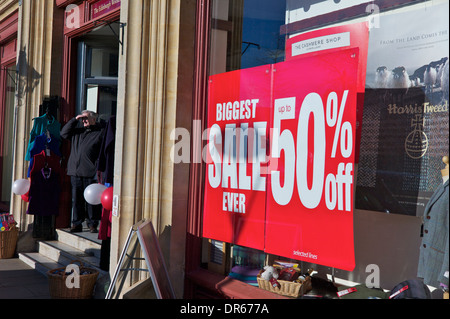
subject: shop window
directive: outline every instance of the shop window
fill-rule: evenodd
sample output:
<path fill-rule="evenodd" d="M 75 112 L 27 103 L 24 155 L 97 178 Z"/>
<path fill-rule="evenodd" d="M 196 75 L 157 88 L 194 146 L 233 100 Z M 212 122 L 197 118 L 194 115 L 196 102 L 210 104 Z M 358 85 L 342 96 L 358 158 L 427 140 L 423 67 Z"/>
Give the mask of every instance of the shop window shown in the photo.
<path fill-rule="evenodd" d="M 433 21 L 448 21 L 448 2 L 440 1 L 428 6 L 416 3 L 405 9 L 406 1 L 375 7 L 367 1 L 341 2 L 287 0 L 283 1 L 260 0 L 212 0 L 210 49 L 209 54 L 209 86 L 215 75 L 226 74 L 234 81 L 240 81 L 253 70 L 271 72 L 293 52 L 287 50 L 290 38 L 324 28 L 336 28 L 352 24 L 366 23 L 371 32 L 367 33 L 369 54 L 364 60 L 364 85 L 355 98 L 360 117 L 354 126 L 363 127 L 355 143 L 357 150 L 353 164 L 352 209 L 359 210 L 355 223 L 356 263 L 347 270 L 304 261 L 319 257 L 312 251 L 297 251 L 298 259 L 266 253 L 261 244 L 254 241 L 248 246 L 238 244 L 243 236 L 251 237 L 259 234 L 245 232 L 245 223 L 235 223 L 243 232 L 229 235 L 231 239 L 225 242 L 211 236 L 204 238 L 202 265 L 212 271 L 229 276 L 235 266 L 249 267 L 261 270 L 264 266 L 282 262 L 299 267 L 302 274 L 311 274 L 311 268 L 322 269 L 333 282 L 336 277 L 345 278 L 341 284 L 370 283 L 380 284 L 374 278 L 380 274 L 369 270 L 381 268 L 385 288 L 417 275 L 418 249 L 421 239 L 419 230 L 424 207 L 434 191 L 441 183 L 442 156 L 448 155 L 448 89 L 442 81 L 448 80 L 448 39 L 448 23 L 429 23 Z M 245 197 L 235 191 L 238 187 L 232 186 L 233 180 L 213 186 L 224 188 L 223 205 L 217 209 L 222 213 L 230 215 L 229 222 L 233 224 L 240 214 L 246 214 Z M 226 111 L 226 105 L 208 105 L 208 112 L 215 112 L 216 122 L 235 118 L 232 129 L 244 125 L 247 111 L 251 113 L 253 102 L 247 97 Z M 378 87 L 374 84 L 376 73 L 386 64 L 393 79 L 401 70 L 408 87 Z M 243 142 L 243 150 L 232 149 L 229 154 L 237 159 L 239 153 L 248 158 L 250 152 L 248 135 L 244 131 L 242 141 L 238 135 L 232 135 L 227 143 L 224 128 L 220 135 L 223 148 Z M 400 261 L 393 262 L 385 256 L 394 254 L 389 234 L 382 234 L 387 238 L 381 238 L 376 230 L 389 228 L 402 233 L 406 239 L 396 240 L 396 249 L 405 248 Z M 271 145 L 266 136 L 258 136 L 256 130 L 255 156 L 268 156 Z M 275 76 L 265 82 L 256 80 L 246 87 L 241 87 L 242 95 L 258 86 L 268 87 L 267 95 L 271 95 L 277 80 Z M 424 75 L 431 67 L 436 75 L 432 84 L 427 84 Z M 299 235 L 294 240 L 302 241 L 302 227 L 309 227 L 306 223 L 295 230 Z M 380 118 L 380 109 L 385 106 L 391 116 Z M 298 76 L 315 78 L 312 74 L 298 70 Z M 343 62 L 339 60 L 329 60 L 330 68 Z M 311 51 L 321 40 L 315 43 L 306 44 Z M 215 177 L 216 171 L 207 169 L 205 173 Z M 227 150 L 210 149 L 223 155 Z M 267 228 L 259 227 L 260 232 L 266 235 Z M 339 243 L 338 235 L 329 245 Z M 217 229 L 226 227 L 223 223 L 217 223 Z M 374 246 L 387 248 L 382 253 Z M 311 188 L 310 176 L 304 178 Z M 409 114 L 400 121 L 398 115 Z M 397 42 L 396 53 L 391 45 Z M 342 143 L 341 152 L 348 150 Z M 288 155 L 279 153 L 280 160 Z M 410 19 L 410 24 L 398 23 Z M 372 256 L 377 264 L 369 263 Z M 224 85 L 222 91 L 232 90 Z M 258 186 L 250 183 L 247 189 Z M 288 176 L 279 181 L 281 186 Z M 421 20 L 420 27 L 413 22 Z M 287 234 L 279 232 L 280 239 Z M 228 177 L 233 173 L 224 170 Z M 405 133 L 401 144 L 399 137 Z M 336 245 L 337 254 L 342 251 Z M 247 70 L 238 74 L 232 72 Z M 205 205 L 204 211 L 211 207 Z M 246 105 L 247 109 L 238 110 Z M 327 39 L 335 41 L 337 37 Z"/>
<path fill-rule="evenodd" d="M 1 186 L 1 195 L 0 202 L 9 203 L 11 194 L 11 187 L 13 159 L 13 145 L 14 137 L 13 139 L 14 111 L 14 102 L 15 86 L 16 68 L 15 64 L 12 65 L 8 65 L 2 68 L 3 83 L 5 83 L 3 94 L 4 100 L 3 108 L 2 127 L 1 131 L 2 135 L 2 142 L 0 142 L 1 147 L 0 152 Z"/>

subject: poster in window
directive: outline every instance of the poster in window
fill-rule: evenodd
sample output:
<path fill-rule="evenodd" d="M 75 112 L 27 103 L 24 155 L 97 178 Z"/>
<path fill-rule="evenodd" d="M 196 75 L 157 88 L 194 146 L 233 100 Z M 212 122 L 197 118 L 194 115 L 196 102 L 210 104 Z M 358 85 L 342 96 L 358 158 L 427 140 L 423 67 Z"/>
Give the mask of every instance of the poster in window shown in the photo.
<path fill-rule="evenodd" d="M 346 270 L 354 270 L 353 217 L 353 185 L 355 150 L 357 78 L 358 64 L 358 49 L 348 49 L 276 64 L 273 82 L 273 96 L 270 177 L 268 182 L 265 250 L 269 253 Z"/>
<path fill-rule="evenodd" d="M 370 29 L 366 84 L 359 164 L 358 171 L 355 208 L 415 216 L 422 216 L 425 206 L 433 192 L 442 181 L 440 171 L 443 167 L 442 157 L 448 154 L 448 134 L 449 130 L 448 109 L 448 81 L 449 71 L 448 66 L 449 48 L 448 1 L 438 4 L 428 4 L 417 9 L 404 12 L 396 12 L 380 16 L 379 28 Z"/>
<path fill-rule="evenodd" d="M 271 103 L 270 98 L 271 76 L 271 66 L 268 65 L 214 75 L 209 78 L 207 147 L 206 151 L 205 194 L 203 222 L 203 236 L 208 238 L 262 250 L 264 249 L 264 236 L 267 165 L 269 123 Z"/>
<path fill-rule="evenodd" d="M 354 269 L 353 220 L 353 203 L 357 89 L 357 81 L 359 50 L 354 48 L 285 62 L 213 75 L 209 79 L 207 146 L 206 150 L 205 197 L 203 215 L 203 237 L 257 249 L 289 258 L 308 261 L 347 270 Z"/>

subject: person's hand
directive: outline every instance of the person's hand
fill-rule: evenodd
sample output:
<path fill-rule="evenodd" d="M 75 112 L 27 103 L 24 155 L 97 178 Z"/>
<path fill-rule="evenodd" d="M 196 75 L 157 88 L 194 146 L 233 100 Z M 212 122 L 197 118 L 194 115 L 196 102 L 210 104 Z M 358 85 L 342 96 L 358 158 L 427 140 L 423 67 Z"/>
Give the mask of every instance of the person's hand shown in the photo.
<path fill-rule="evenodd" d="M 76 116 L 76 120 L 81 120 L 85 118 L 87 118 L 87 116 L 83 114 L 80 114 Z"/>

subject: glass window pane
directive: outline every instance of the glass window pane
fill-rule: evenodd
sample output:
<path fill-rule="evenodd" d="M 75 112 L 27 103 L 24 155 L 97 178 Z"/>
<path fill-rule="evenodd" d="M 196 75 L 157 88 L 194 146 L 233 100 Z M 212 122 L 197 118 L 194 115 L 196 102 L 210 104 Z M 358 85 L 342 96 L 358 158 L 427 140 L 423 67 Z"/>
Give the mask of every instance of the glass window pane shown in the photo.
<path fill-rule="evenodd" d="M 211 54 L 210 75 L 234 70 L 248 68 L 266 64 L 274 63 L 283 61 L 284 57 L 285 36 L 280 33 L 280 27 L 285 24 L 286 5 L 286 1 L 256 0 L 223 0 L 219 1 L 213 1 L 212 12 Z"/>
<path fill-rule="evenodd" d="M 89 47 L 87 49 L 87 61 L 86 77 L 117 77 L 118 73 L 118 49 L 101 48 Z"/>

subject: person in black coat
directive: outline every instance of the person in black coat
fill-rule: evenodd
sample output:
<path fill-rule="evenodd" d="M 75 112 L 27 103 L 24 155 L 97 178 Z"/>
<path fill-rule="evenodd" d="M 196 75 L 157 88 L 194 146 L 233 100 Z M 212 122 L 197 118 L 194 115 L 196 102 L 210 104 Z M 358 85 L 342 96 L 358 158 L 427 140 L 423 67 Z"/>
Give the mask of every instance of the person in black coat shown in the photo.
<path fill-rule="evenodd" d="M 98 232 L 97 228 L 99 223 L 101 212 L 101 205 L 89 205 L 84 198 L 84 191 L 86 187 L 93 183 L 97 183 L 97 163 L 100 147 L 103 139 L 104 129 L 97 122 L 97 113 L 85 110 L 80 114 L 68 121 L 66 125 L 62 128 L 60 133 L 61 137 L 71 141 L 71 151 L 67 166 L 67 174 L 71 176 L 72 192 L 72 223 L 71 232 L 82 232 L 82 221 L 86 220 L 88 226 L 91 232 Z"/>

